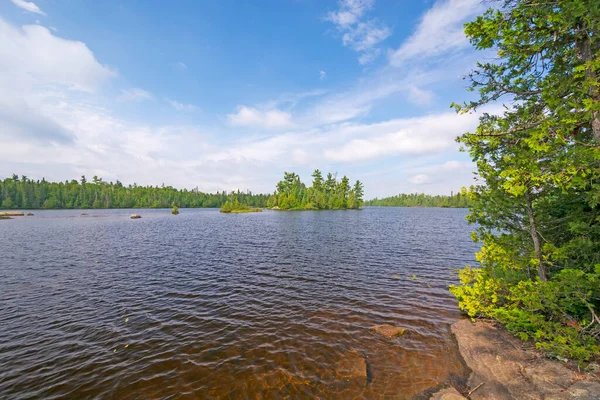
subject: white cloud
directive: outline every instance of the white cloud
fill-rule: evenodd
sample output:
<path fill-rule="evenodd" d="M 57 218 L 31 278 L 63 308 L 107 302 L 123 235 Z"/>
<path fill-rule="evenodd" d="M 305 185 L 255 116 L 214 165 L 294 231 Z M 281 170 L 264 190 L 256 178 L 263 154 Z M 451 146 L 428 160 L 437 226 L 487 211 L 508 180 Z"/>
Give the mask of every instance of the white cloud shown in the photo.
<path fill-rule="evenodd" d="M 436 56 L 458 49 L 470 47 L 463 31 L 463 23 L 470 18 L 480 13 L 486 7 L 481 0 L 439 0 L 423 16 L 415 32 L 395 51 L 390 54 L 391 65 L 398 66 L 410 60 L 421 59 Z"/>
<path fill-rule="evenodd" d="M 333 93 L 315 90 L 298 93 L 283 93 L 272 101 L 239 106 L 228 115 L 223 126 L 207 129 L 199 125 L 183 126 L 159 122 L 165 113 L 155 116 L 151 125 L 118 117 L 118 105 L 104 104 L 102 88 L 116 73 L 99 63 L 90 49 L 83 43 L 59 38 L 43 27 L 14 28 L 0 19 L 0 136 L 11 146 L 0 146 L 0 175 L 14 172 L 57 180 L 96 174 L 108 180 L 120 179 L 123 183 L 154 184 L 162 183 L 189 188 L 199 185 L 201 190 L 250 189 L 256 192 L 270 192 L 284 169 L 295 170 L 307 180 L 311 169 L 338 171 L 367 182 L 367 195 L 388 195 L 395 191 L 408 191 L 415 188 L 432 193 L 446 193 L 468 183 L 473 165 L 465 161 L 447 161 L 456 151 L 455 136 L 472 129 L 477 123 L 475 115 L 457 116 L 453 113 L 434 113 L 416 118 L 386 119 L 385 99 L 400 94 L 417 104 L 432 106 L 437 95 L 429 89 L 441 87 L 464 71 L 471 57 L 444 58 L 442 66 L 429 63 L 436 52 L 421 58 L 414 56 L 415 63 L 403 63 L 402 68 L 388 67 L 370 71 L 355 84 Z M 374 1 L 341 1 L 340 10 L 328 15 L 348 47 L 355 49 L 364 64 L 370 62 L 380 51 L 382 33 L 373 32 L 367 14 Z M 121 93 L 122 100 L 141 100 L 148 98 L 142 89 L 127 89 Z M 194 111 L 196 106 L 156 96 L 177 111 Z M 397 168 L 395 173 L 386 175 L 370 169 L 374 164 L 379 168 Z M 377 122 L 369 123 L 347 122 L 367 115 Z M 169 67 L 183 71 L 188 66 L 171 63 Z M 251 127 L 242 136 L 236 127 Z M 188 121 L 199 114 L 185 115 Z M 176 120 L 183 118 L 169 110 Z M 326 76 L 325 71 L 319 71 L 319 77 Z"/>
<path fill-rule="evenodd" d="M 325 71 L 321 70 L 320 69 L 319 74 L 320 80 L 324 80 L 325 79 L 327 75 Z"/>
<path fill-rule="evenodd" d="M 409 182 L 415 184 L 420 185 L 428 183 L 430 180 L 429 176 L 425 174 L 418 174 L 408 179 Z"/>
<path fill-rule="evenodd" d="M 13 142 L 20 139 L 28 143 L 35 141 L 46 144 L 51 143 L 72 144 L 76 138 L 73 132 L 58 119 L 52 109 L 64 105 L 69 97 L 82 96 L 93 92 L 117 74 L 99 63 L 86 45 L 77 41 L 68 40 L 55 36 L 46 28 L 36 25 L 26 25 L 19 29 L 0 19 L 0 136 Z"/>
<path fill-rule="evenodd" d="M 11 0 L 13 4 L 14 4 L 18 7 L 29 12 L 38 14 L 42 15 L 46 15 L 36 4 L 32 2 L 28 2 L 24 0 Z"/>
<path fill-rule="evenodd" d="M 168 98 L 165 98 L 165 101 L 171 105 L 175 110 L 180 111 L 186 111 L 190 112 L 197 111 L 198 107 L 192 104 L 184 104 Z"/>
<path fill-rule="evenodd" d="M 129 89 L 121 89 L 122 94 L 117 97 L 117 101 L 122 102 L 133 102 L 145 100 L 150 99 L 153 97 L 151 93 L 139 88 L 133 88 Z"/>
<path fill-rule="evenodd" d="M 270 129 L 290 127 L 292 125 L 291 118 L 291 113 L 277 109 L 260 110 L 256 108 L 244 106 L 238 106 L 236 112 L 231 114 L 228 114 L 227 117 L 231 125 L 236 126 L 260 127 Z"/>
<path fill-rule="evenodd" d="M 326 158 L 332 161 L 347 162 L 368 160 L 397 155 L 413 155 L 436 154 L 453 147 L 455 137 L 473 128 L 477 122 L 477 116 L 473 114 L 469 115 L 458 115 L 452 112 L 424 117 L 389 121 L 385 123 L 370 125 L 369 131 L 375 130 L 379 134 L 358 139 L 354 139 L 340 147 L 325 151 Z"/>
<path fill-rule="evenodd" d="M 373 6 L 375 0 L 340 0 L 339 3 L 340 8 L 336 11 L 332 11 L 327 14 L 326 20 L 330 21 L 339 26 L 347 26 L 356 24 L 365 13 L 368 10 Z"/>
<path fill-rule="evenodd" d="M 21 29 L 17 29 L 0 18 L 0 56 L 3 80 L 12 84 L 40 84 L 55 84 L 62 85 L 75 90 L 93 92 L 105 81 L 117 75 L 115 72 L 99 63 L 92 52 L 83 42 L 68 40 L 53 35 L 51 31 L 40 25 L 25 25 Z"/>
<path fill-rule="evenodd" d="M 342 41 L 344 45 L 360 53 L 359 62 L 362 66 L 371 62 L 380 54 L 380 50 L 376 46 L 381 42 L 391 35 L 392 31 L 388 26 L 374 18 L 366 19 L 366 12 L 372 8 L 374 4 L 374 0 L 339 0 L 339 10 L 329 12 L 325 18 L 325 20 L 333 23 L 342 36 Z"/>

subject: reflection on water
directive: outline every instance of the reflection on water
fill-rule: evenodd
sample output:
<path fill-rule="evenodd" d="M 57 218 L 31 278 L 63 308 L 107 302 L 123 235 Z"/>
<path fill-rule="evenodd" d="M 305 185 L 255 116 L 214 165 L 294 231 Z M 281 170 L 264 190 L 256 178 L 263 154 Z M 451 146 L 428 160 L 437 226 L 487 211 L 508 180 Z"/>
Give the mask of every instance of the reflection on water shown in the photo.
<path fill-rule="evenodd" d="M 455 279 L 452 269 L 473 261 L 474 244 L 470 242 L 465 210 L 439 209 L 369 208 L 360 211 L 280 212 L 224 215 L 215 210 L 183 210 L 175 217 L 166 210 L 135 210 L 144 218 L 131 221 L 132 210 L 86 211 L 37 211 L 34 216 L 0 222 L 0 392 L 3 398 L 89 398 L 93 397 L 136 398 L 312 398 L 406 398 L 463 373 L 448 326 L 459 317 L 455 301 L 446 288 Z M 408 328 L 405 335 L 391 340 L 370 329 L 378 324 L 390 324 Z"/>

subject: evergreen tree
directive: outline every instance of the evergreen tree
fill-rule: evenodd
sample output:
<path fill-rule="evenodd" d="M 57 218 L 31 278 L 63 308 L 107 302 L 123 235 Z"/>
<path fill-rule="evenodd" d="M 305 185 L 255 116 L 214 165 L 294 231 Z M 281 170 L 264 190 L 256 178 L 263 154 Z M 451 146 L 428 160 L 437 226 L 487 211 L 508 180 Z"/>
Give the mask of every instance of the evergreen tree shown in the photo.
<path fill-rule="evenodd" d="M 459 139 L 476 163 L 482 184 L 471 187 L 469 194 L 475 201 L 468 221 L 478 224 L 474 238 L 483 244 L 477 256 L 481 268 L 466 268 L 460 273 L 461 285 L 451 288 L 461 307 L 472 316 L 483 315 L 497 319 L 525 339 L 534 338 L 538 347 L 560 355 L 573 357 L 583 361 L 596 356 L 599 350 L 600 320 L 597 316 L 600 305 L 600 83 L 600 4 L 597 0 L 562 0 L 550 2 L 534 2 L 526 0 L 509 0 L 465 25 L 465 32 L 477 49 L 496 51 L 498 58 L 477 65 L 477 69 L 468 76 L 471 90 L 478 92 L 478 100 L 455 106 L 459 112 L 471 112 L 488 103 L 506 99 L 502 115 L 483 115 L 476 131 L 462 135 Z"/>

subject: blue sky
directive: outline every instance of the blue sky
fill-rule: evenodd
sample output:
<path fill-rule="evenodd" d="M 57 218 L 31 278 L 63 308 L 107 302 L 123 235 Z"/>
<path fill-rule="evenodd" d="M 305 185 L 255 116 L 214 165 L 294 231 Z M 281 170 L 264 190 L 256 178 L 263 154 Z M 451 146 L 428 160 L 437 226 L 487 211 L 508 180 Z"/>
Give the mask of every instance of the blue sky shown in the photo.
<path fill-rule="evenodd" d="M 308 183 L 311 170 L 317 168 L 364 181 L 367 197 L 392 195 L 402 192 L 446 193 L 472 183 L 474 169 L 467 155 L 459 152 L 454 137 L 477 126 L 477 115 L 456 116 L 448 107 L 451 102 L 469 99 L 461 76 L 473 68 L 475 61 L 483 56 L 473 50 L 462 32 L 462 24 L 483 11 L 480 0 L 396 1 L 369 0 L 157 1 L 0 0 L 0 143 L 0 178 L 17 173 L 40 179 L 60 180 L 97 175 L 108 181 L 193 188 L 209 191 L 238 189 L 269 193 L 286 170 L 298 172 Z"/>

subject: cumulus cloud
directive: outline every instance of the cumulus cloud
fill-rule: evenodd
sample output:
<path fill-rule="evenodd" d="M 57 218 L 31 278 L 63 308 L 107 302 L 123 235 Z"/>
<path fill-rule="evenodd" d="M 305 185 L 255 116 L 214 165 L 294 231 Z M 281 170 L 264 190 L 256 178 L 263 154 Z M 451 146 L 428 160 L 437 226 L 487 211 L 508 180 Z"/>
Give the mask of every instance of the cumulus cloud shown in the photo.
<path fill-rule="evenodd" d="M 381 52 L 377 45 L 391 35 L 392 31 L 388 26 L 374 18 L 367 18 L 366 13 L 374 6 L 374 0 L 340 0 L 338 4 L 339 8 L 335 11 L 331 11 L 326 15 L 325 20 L 333 23 L 336 27 L 342 38 L 343 45 L 352 49 L 360 53 L 359 62 L 362 66 L 374 60 Z"/>
<path fill-rule="evenodd" d="M 51 109 L 59 109 L 64 106 L 71 95 L 93 93 L 105 82 L 117 74 L 98 62 L 89 48 L 81 42 L 64 39 L 56 36 L 46 28 L 36 25 L 27 25 L 20 28 L 15 27 L 0 18 L 0 76 L 0 135 L 13 141 L 20 140 L 28 142 L 71 144 L 75 141 L 74 133 L 59 120 Z"/>
<path fill-rule="evenodd" d="M 238 106 L 236 112 L 231 114 L 228 114 L 227 117 L 231 125 L 237 126 L 260 127 L 270 129 L 290 127 L 292 125 L 291 118 L 291 113 L 277 109 L 260 110 L 256 108 L 244 106 Z"/>
<path fill-rule="evenodd" d="M 424 14 L 415 32 L 395 51 L 390 54 L 391 65 L 398 66 L 410 60 L 421 59 L 428 57 L 437 56 L 458 49 L 468 47 L 469 43 L 463 32 L 463 24 L 470 18 L 480 13 L 486 7 L 481 0 L 438 0 L 431 9 Z"/>
<path fill-rule="evenodd" d="M 29 12 L 38 14 L 42 15 L 46 15 L 36 4 L 32 2 L 28 2 L 24 0 L 11 0 L 13 4 L 22 9 Z"/>
<path fill-rule="evenodd" d="M 34 80 L 44 84 L 53 84 L 64 85 L 73 90 L 92 92 L 96 90 L 102 83 L 117 75 L 114 71 L 98 62 L 89 48 L 82 42 L 64 39 L 56 36 L 47 28 L 37 25 L 26 25 L 19 29 L 12 26 L 0 18 L 0 58 L 2 62 L 2 71 L 5 78 L 16 79 L 21 81 Z"/>

